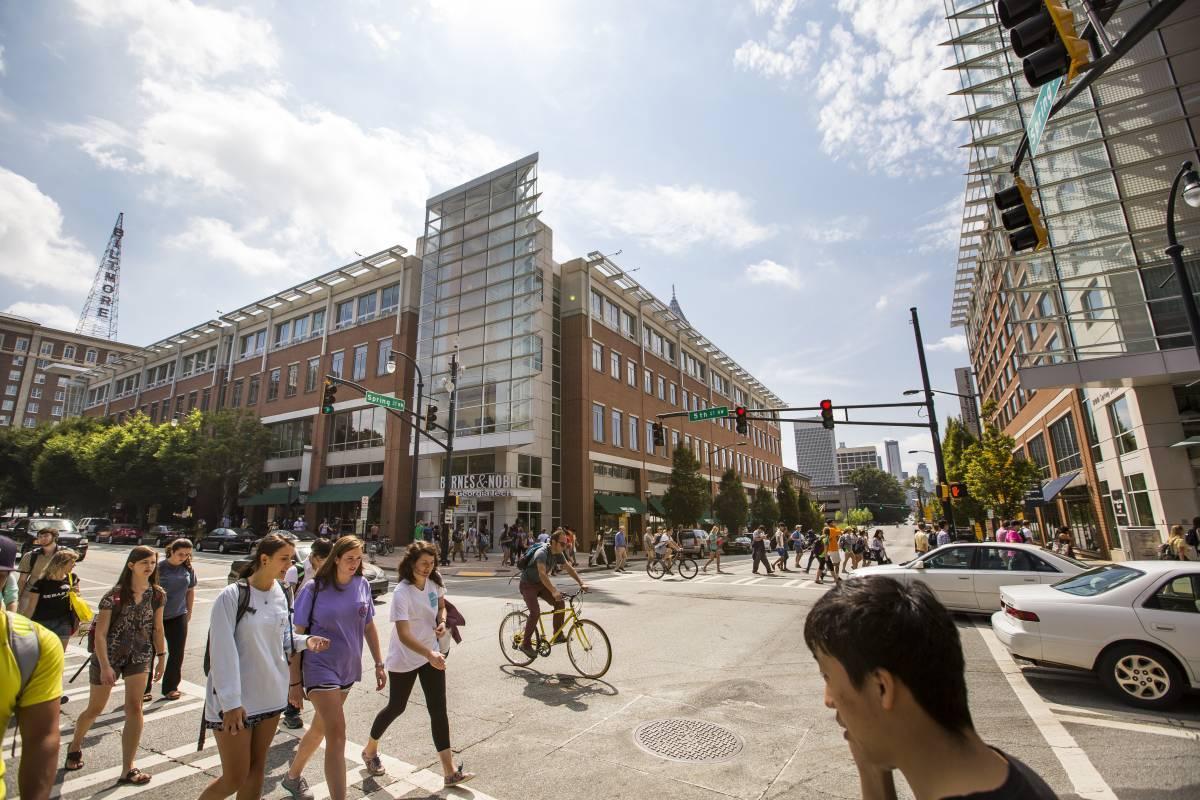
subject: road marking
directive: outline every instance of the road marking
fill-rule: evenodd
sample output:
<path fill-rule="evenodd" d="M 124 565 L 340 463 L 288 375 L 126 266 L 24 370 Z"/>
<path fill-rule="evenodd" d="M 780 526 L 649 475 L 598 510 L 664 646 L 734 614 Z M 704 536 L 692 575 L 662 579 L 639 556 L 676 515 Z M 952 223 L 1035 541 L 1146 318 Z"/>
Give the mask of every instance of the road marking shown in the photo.
<path fill-rule="evenodd" d="M 797 587 L 803 583 L 803 581 L 798 579 L 794 579 L 787 582 L 782 585 L 787 588 Z"/>
<path fill-rule="evenodd" d="M 1025 680 L 1020 668 L 994 634 L 988 622 L 976 621 L 975 626 L 997 665 L 1024 708 L 1027 714 L 1037 727 L 1064 769 L 1078 795 L 1089 800 L 1117 800 L 1117 797 L 1086 754 L 1043 700 Z"/>
<path fill-rule="evenodd" d="M 1121 712 L 1117 714 L 1096 709 L 1052 703 L 1048 703 L 1048 707 L 1059 714 L 1072 715 L 1082 714 L 1089 718 L 1105 718 L 1134 723 L 1146 724 L 1156 726 L 1200 731 L 1200 722 L 1173 717 L 1152 715 L 1143 715 Z"/>
<path fill-rule="evenodd" d="M 54 798 L 80 791 L 107 782 L 115 782 L 121 775 L 121 767 L 117 766 L 103 769 L 78 778 L 67 780 L 53 787 L 49 798 Z M 151 753 L 137 758 L 139 768 L 145 769 L 186 756 L 197 751 L 194 744 L 189 743 L 161 753 Z M 209 737 L 205 746 L 205 751 L 215 746 L 215 738 Z"/>
<path fill-rule="evenodd" d="M 201 700 L 179 705 L 174 705 L 156 712 L 147 713 L 143 715 L 144 724 L 153 722 L 180 714 L 197 711 L 202 708 L 205 703 Z M 89 735 L 94 735 L 97 728 L 105 726 L 112 722 L 125 719 L 123 704 L 112 711 L 97 718 L 89 730 Z M 74 735 L 75 721 L 71 720 L 65 720 L 60 723 L 60 734 L 65 741 L 69 735 Z M 12 752 L 12 738 L 4 741 L 3 745 L 7 752 Z M 23 749 L 19 744 L 15 749 L 14 758 L 18 758 Z"/>
<path fill-rule="evenodd" d="M 1146 733 L 1164 736 L 1187 739 L 1200 742 L 1200 732 L 1181 728 L 1172 728 L 1164 726 L 1066 714 L 1058 713 L 1057 719 L 1066 722 L 1140 733 Z"/>

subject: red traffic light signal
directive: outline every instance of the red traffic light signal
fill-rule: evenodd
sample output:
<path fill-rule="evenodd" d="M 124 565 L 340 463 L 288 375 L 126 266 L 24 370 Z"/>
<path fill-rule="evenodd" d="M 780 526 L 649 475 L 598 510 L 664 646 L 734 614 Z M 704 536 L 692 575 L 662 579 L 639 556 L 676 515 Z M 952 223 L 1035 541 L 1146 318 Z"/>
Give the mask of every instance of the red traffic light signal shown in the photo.
<path fill-rule="evenodd" d="M 825 399 L 820 402 L 821 415 L 823 427 L 826 429 L 832 430 L 835 424 L 834 420 L 832 400 Z"/>
<path fill-rule="evenodd" d="M 735 413 L 736 432 L 741 435 L 748 435 L 748 430 L 747 409 L 743 406 L 735 406 Z"/>

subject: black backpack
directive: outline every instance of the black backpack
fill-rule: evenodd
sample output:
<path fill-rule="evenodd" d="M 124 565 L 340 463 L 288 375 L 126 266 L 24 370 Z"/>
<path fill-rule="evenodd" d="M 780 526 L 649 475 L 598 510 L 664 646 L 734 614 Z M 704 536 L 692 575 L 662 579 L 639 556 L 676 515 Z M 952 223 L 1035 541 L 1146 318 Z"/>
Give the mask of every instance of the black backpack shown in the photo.
<path fill-rule="evenodd" d="M 236 609 L 234 630 L 236 634 L 236 627 L 249 609 L 251 594 L 247 579 L 239 579 L 236 583 L 238 590 L 238 599 Z M 207 676 L 210 670 L 210 654 L 211 632 L 210 632 L 202 662 L 203 674 Z M 287 604 L 289 625 L 292 621 L 293 606 L 291 594 L 280 580 L 280 585 L 283 590 Z M 293 638 L 292 650 L 295 651 Z M 299 572 L 303 567 L 298 567 Z"/>
<path fill-rule="evenodd" d="M 524 570 L 528 568 L 539 550 L 546 545 L 539 543 L 530 546 L 522 556 L 518 558 L 516 566 L 520 570 Z"/>

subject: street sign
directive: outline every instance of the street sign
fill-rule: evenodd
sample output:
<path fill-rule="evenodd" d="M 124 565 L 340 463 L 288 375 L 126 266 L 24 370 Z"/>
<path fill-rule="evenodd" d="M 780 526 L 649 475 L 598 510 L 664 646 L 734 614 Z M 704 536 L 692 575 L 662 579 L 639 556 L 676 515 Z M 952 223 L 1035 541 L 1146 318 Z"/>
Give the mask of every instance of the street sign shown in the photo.
<path fill-rule="evenodd" d="M 1040 87 L 1037 99 L 1026 125 L 1029 153 L 1031 157 L 1036 154 L 1043 132 L 1055 100 L 1058 91 L 1063 82 L 1063 78 L 1061 76 Z"/>
<path fill-rule="evenodd" d="M 1045 501 L 1042 493 L 1042 489 L 1040 486 L 1030 489 L 1025 492 L 1024 500 L 1025 504 L 1034 505 L 1043 505 Z"/>
<path fill-rule="evenodd" d="M 443 523 L 447 525 L 451 525 L 454 520 L 454 509 L 448 509 L 444 512 Z"/>
<path fill-rule="evenodd" d="M 365 521 L 368 517 L 368 513 L 370 498 L 369 496 L 362 496 L 360 499 L 360 518 Z"/>
<path fill-rule="evenodd" d="M 702 410 L 688 412 L 689 421 L 702 421 L 717 418 L 723 418 L 728 416 L 729 412 L 729 408 L 725 406 L 718 406 Z"/>
<path fill-rule="evenodd" d="M 369 391 L 365 391 L 365 400 L 369 403 L 397 411 L 404 411 L 406 406 L 405 400 Z"/>

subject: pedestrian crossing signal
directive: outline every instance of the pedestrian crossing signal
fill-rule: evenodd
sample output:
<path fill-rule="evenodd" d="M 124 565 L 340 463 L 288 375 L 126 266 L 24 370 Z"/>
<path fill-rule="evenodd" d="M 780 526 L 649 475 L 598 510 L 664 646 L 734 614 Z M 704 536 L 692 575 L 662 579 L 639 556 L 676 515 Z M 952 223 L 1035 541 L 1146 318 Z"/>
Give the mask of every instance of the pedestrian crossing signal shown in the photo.
<path fill-rule="evenodd" d="M 334 413 L 334 405 L 336 397 L 337 385 L 333 380 L 327 378 L 324 382 L 322 400 L 321 413 L 326 415 Z"/>
<path fill-rule="evenodd" d="M 653 422 L 652 425 L 652 439 L 655 447 L 665 447 L 665 430 L 661 423 Z"/>
<path fill-rule="evenodd" d="M 965 483 L 957 482 L 953 482 L 948 485 L 948 494 L 951 499 L 965 499 L 969 497 L 969 493 Z"/>

